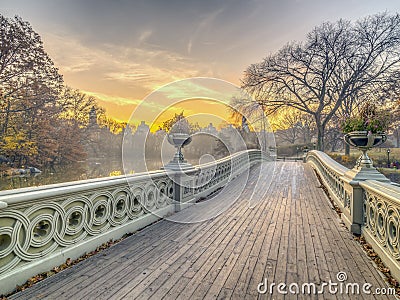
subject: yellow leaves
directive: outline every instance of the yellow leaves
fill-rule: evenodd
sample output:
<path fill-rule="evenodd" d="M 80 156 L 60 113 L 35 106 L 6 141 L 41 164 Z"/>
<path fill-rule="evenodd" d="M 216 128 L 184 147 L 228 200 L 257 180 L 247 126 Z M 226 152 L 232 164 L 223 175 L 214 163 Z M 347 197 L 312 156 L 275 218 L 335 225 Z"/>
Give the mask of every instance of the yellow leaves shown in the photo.
<path fill-rule="evenodd" d="M 72 260 L 69 258 L 67 258 L 66 263 L 67 266 L 71 266 L 72 264 Z"/>
<path fill-rule="evenodd" d="M 0 295 L 0 300 L 5 300 L 7 296 L 9 296 L 17 292 L 23 291 L 28 288 L 32 286 L 38 282 L 43 280 L 77 264 L 82 261 L 110 247 L 135 233 L 136 232 L 126 234 L 122 237 L 116 240 L 110 240 L 97 247 L 96 249 L 74 260 L 70 258 L 66 259 L 65 263 L 62 264 L 53 268 L 49 271 L 36 275 L 32 277 L 24 284 L 20 286 L 17 286 L 15 291 L 5 296 Z M 105 256 L 108 254 L 102 254 Z"/>
<path fill-rule="evenodd" d="M 389 268 L 381 266 L 380 265 L 379 270 L 383 273 L 390 273 L 390 272 Z"/>
<path fill-rule="evenodd" d="M 367 244 L 364 244 L 363 246 L 364 250 L 368 251 L 368 250 L 372 249 L 371 245 Z"/>
<path fill-rule="evenodd" d="M 367 242 L 363 236 L 359 236 L 361 237 L 355 237 L 354 240 L 360 243 L 363 249 L 366 253 L 375 263 L 378 270 L 383 273 L 386 277 L 386 279 L 390 286 L 396 288 L 396 292 L 399 296 L 400 294 L 400 286 L 398 281 L 392 277 L 390 270 L 382 261 L 379 257 L 377 253 L 373 250 L 373 247 L 369 244 Z"/>
<path fill-rule="evenodd" d="M 32 156 L 38 154 L 38 148 L 36 142 L 30 141 L 26 135 L 23 131 L 20 131 L 14 135 L 9 135 L 4 137 L 1 145 L 2 149 L 7 156 L 15 155 Z"/>
<path fill-rule="evenodd" d="M 341 156 L 342 162 L 347 163 L 351 161 L 351 160 L 350 156 L 343 155 Z"/>
<path fill-rule="evenodd" d="M 397 280 L 393 278 L 390 278 L 389 281 L 390 284 L 396 287 L 399 287 L 399 284 Z"/>
<path fill-rule="evenodd" d="M 112 171 L 109 175 L 110 176 L 119 176 L 123 173 L 121 171 L 117 170 L 116 171 Z"/>

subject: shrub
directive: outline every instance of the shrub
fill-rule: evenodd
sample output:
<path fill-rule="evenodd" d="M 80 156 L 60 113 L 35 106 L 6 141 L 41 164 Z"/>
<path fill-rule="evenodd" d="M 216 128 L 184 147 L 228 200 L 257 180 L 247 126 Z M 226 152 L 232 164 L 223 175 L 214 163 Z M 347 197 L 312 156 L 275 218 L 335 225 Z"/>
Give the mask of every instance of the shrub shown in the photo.
<path fill-rule="evenodd" d="M 384 110 L 379 110 L 375 104 L 367 100 L 360 109 L 357 115 L 348 118 L 342 122 L 342 132 L 347 133 L 354 131 L 368 131 L 372 133 L 385 132 L 388 128 L 390 120 L 389 113 Z"/>

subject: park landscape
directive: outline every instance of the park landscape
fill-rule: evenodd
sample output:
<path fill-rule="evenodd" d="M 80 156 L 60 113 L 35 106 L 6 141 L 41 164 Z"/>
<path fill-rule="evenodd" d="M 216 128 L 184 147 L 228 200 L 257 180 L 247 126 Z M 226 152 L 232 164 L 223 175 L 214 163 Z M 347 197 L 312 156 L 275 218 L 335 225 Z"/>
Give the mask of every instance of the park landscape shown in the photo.
<path fill-rule="evenodd" d="M 211 10 L 193 3 L 179 4 L 186 14 L 182 19 L 192 31 L 168 17 L 176 16 L 175 4 L 122 2 L 112 8 L 102 0 L 94 5 L 62 3 L 63 12 L 49 6 L 49 11 L 60 18 L 43 19 L 45 0 L 30 10 L 21 8 L 24 1 L 17 1 L 15 5 L 7 4 L 0 15 L 0 296 L 5 299 L 29 299 L 39 297 L 50 299 L 162 299 L 307 299 L 322 291 L 321 299 L 394 299 L 400 289 L 400 6 L 369 7 L 367 14 L 307 21 L 301 34 L 286 24 L 282 28 L 288 34 L 285 40 L 260 27 L 254 33 L 270 35 L 268 44 L 255 45 L 251 34 L 236 41 L 225 36 L 227 32 L 246 30 L 228 18 L 235 14 L 248 21 L 269 9 L 279 9 L 277 4 L 242 4 L 223 1 Z M 284 1 L 299 9 L 310 8 L 302 1 Z M 110 17 L 101 23 L 89 13 L 92 9 L 100 15 Z M 332 281 L 346 289 L 331 293 Z M 141 18 L 141 13 L 161 17 L 152 21 Z M 87 26 L 81 33 L 77 28 L 84 18 Z M 353 290 L 367 285 L 375 290 Z M 70 17 L 78 24 L 62 23 Z M 139 21 L 130 21 L 133 11 Z"/>

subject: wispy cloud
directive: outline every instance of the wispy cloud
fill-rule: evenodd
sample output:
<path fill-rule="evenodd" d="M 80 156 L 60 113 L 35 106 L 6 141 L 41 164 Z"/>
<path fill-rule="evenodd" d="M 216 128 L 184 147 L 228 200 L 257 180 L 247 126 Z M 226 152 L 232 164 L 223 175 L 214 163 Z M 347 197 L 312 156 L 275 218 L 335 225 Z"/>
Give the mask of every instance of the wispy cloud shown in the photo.
<path fill-rule="evenodd" d="M 111 102 L 118 105 L 137 105 L 141 103 L 143 101 L 140 99 L 134 99 L 123 97 L 109 95 L 102 93 L 89 91 L 83 90 L 82 92 L 88 95 L 92 96 L 101 100 L 105 102 Z"/>
<path fill-rule="evenodd" d="M 149 80 L 150 76 L 149 74 L 139 73 L 124 73 L 116 72 L 106 73 L 106 79 L 108 79 L 124 81 L 130 82 L 131 81 L 140 81 Z"/>
<path fill-rule="evenodd" d="M 82 44 L 76 37 L 49 35 L 46 38 L 46 45 L 57 66 L 59 66 L 61 73 L 65 75 L 72 75 L 83 72 L 92 73 L 91 77 L 95 77 L 97 81 L 116 81 L 127 86 L 147 89 L 148 92 L 166 84 L 180 79 L 198 76 L 200 74 L 208 76 L 212 73 L 198 62 L 183 56 L 177 53 L 149 45 L 145 47 L 131 47 L 108 44 L 101 47 L 89 47 Z M 144 31 L 140 39 L 143 41 L 151 35 L 151 31 Z"/>
<path fill-rule="evenodd" d="M 153 31 L 151 30 L 146 30 L 142 32 L 139 37 L 139 44 L 146 42 L 148 39 L 153 33 Z"/>
<path fill-rule="evenodd" d="M 191 36 L 188 42 L 187 47 L 187 54 L 191 54 L 193 46 L 199 35 L 208 28 L 212 28 L 214 22 L 217 18 L 225 9 L 226 8 L 220 8 L 220 9 L 213 11 L 210 13 L 206 14 L 202 17 L 200 22 L 198 24 L 195 31 Z"/>
<path fill-rule="evenodd" d="M 169 85 L 160 88 L 159 92 L 165 95 L 166 98 L 171 99 L 179 100 L 188 99 L 200 99 L 202 98 L 207 99 L 211 99 L 225 103 L 229 104 L 232 98 L 240 95 L 240 89 L 237 87 L 227 82 L 222 80 L 218 80 L 207 78 L 194 78 L 192 79 L 179 81 Z"/>
<path fill-rule="evenodd" d="M 104 103 L 110 103 L 121 106 L 128 106 L 131 113 L 136 109 L 140 108 L 140 112 L 147 111 L 147 114 L 151 115 L 150 119 L 146 118 L 143 114 L 141 117 L 151 122 L 156 116 L 165 112 L 168 112 L 168 115 L 171 116 L 175 113 L 179 113 L 183 110 L 179 105 L 173 106 L 165 105 L 162 101 L 158 101 L 158 98 L 153 96 L 148 98 L 142 99 L 136 99 L 124 97 L 110 95 L 102 93 L 84 90 L 81 91 L 86 94 L 94 97 L 98 99 Z"/>
<path fill-rule="evenodd" d="M 45 46 L 46 50 L 49 51 L 51 56 L 55 63 L 60 69 L 63 74 L 68 73 L 74 73 L 86 71 L 90 69 L 97 62 L 96 56 L 93 56 L 93 52 L 89 48 L 82 45 L 78 40 L 71 37 L 65 38 L 65 36 L 48 33 L 44 34 Z"/>
<path fill-rule="evenodd" d="M 192 38 L 191 38 L 188 43 L 187 47 L 187 51 L 189 55 L 190 54 L 192 49 L 193 43 L 193 42 Z"/>

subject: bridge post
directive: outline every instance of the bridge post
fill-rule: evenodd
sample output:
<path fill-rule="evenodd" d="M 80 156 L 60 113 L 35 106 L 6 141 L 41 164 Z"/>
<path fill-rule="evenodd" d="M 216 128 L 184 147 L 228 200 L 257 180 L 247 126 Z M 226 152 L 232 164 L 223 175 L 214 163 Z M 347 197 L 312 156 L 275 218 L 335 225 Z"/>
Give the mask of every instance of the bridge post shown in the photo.
<path fill-rule="evenodd" d="M 175 173 L 171 177 L 173 181 L 173 201 L 175 208 L 175 212 L 178 212 L 187 207 L 193 204 L 195 200 L 193 193 L 193 180 L 196 175 L 199 171 L 198 167 L 194 167 L 190 169 L 180 170 Z"/>
<path fill-rule="evenodd" d="M 367 180 L 375 180 L 383 182 L 389 182 L 389 180 L 382 174 L 374 168 L 359 168 L 355 167 L 345 173 L 342 177 L 344 184 L 344 208 L 343 213 L 344 217 L 343 219 L 350 231 L 355 234 L 361 234 L 361 229 L 364 224 L 364 196 L 362 187 L 360 186 L 360 182 Z"/>
<path fill-rule="evenodd" d="M 364 208 L 363 191 L 359 184 L 359 182 L 345 176 L 341 177 L 344 184 L 344 208 L 342 211 L 342 218 L 344 222 L 350 231 L 351 232 L 358 235 L 361 234 L 361 227 L 363 224 L 364 212 Z"/>
<path fill-rule="evenodd" d="M 183 191 L 184 187 L 182 185 L 182 173 L 180 172 L 176 172 L 178 173 L 174 175 L 173 182 L 173 191 L 174 189 L 173 196 L 173 200 L 175 204 L 175 212 L 182 210 Z"/>

